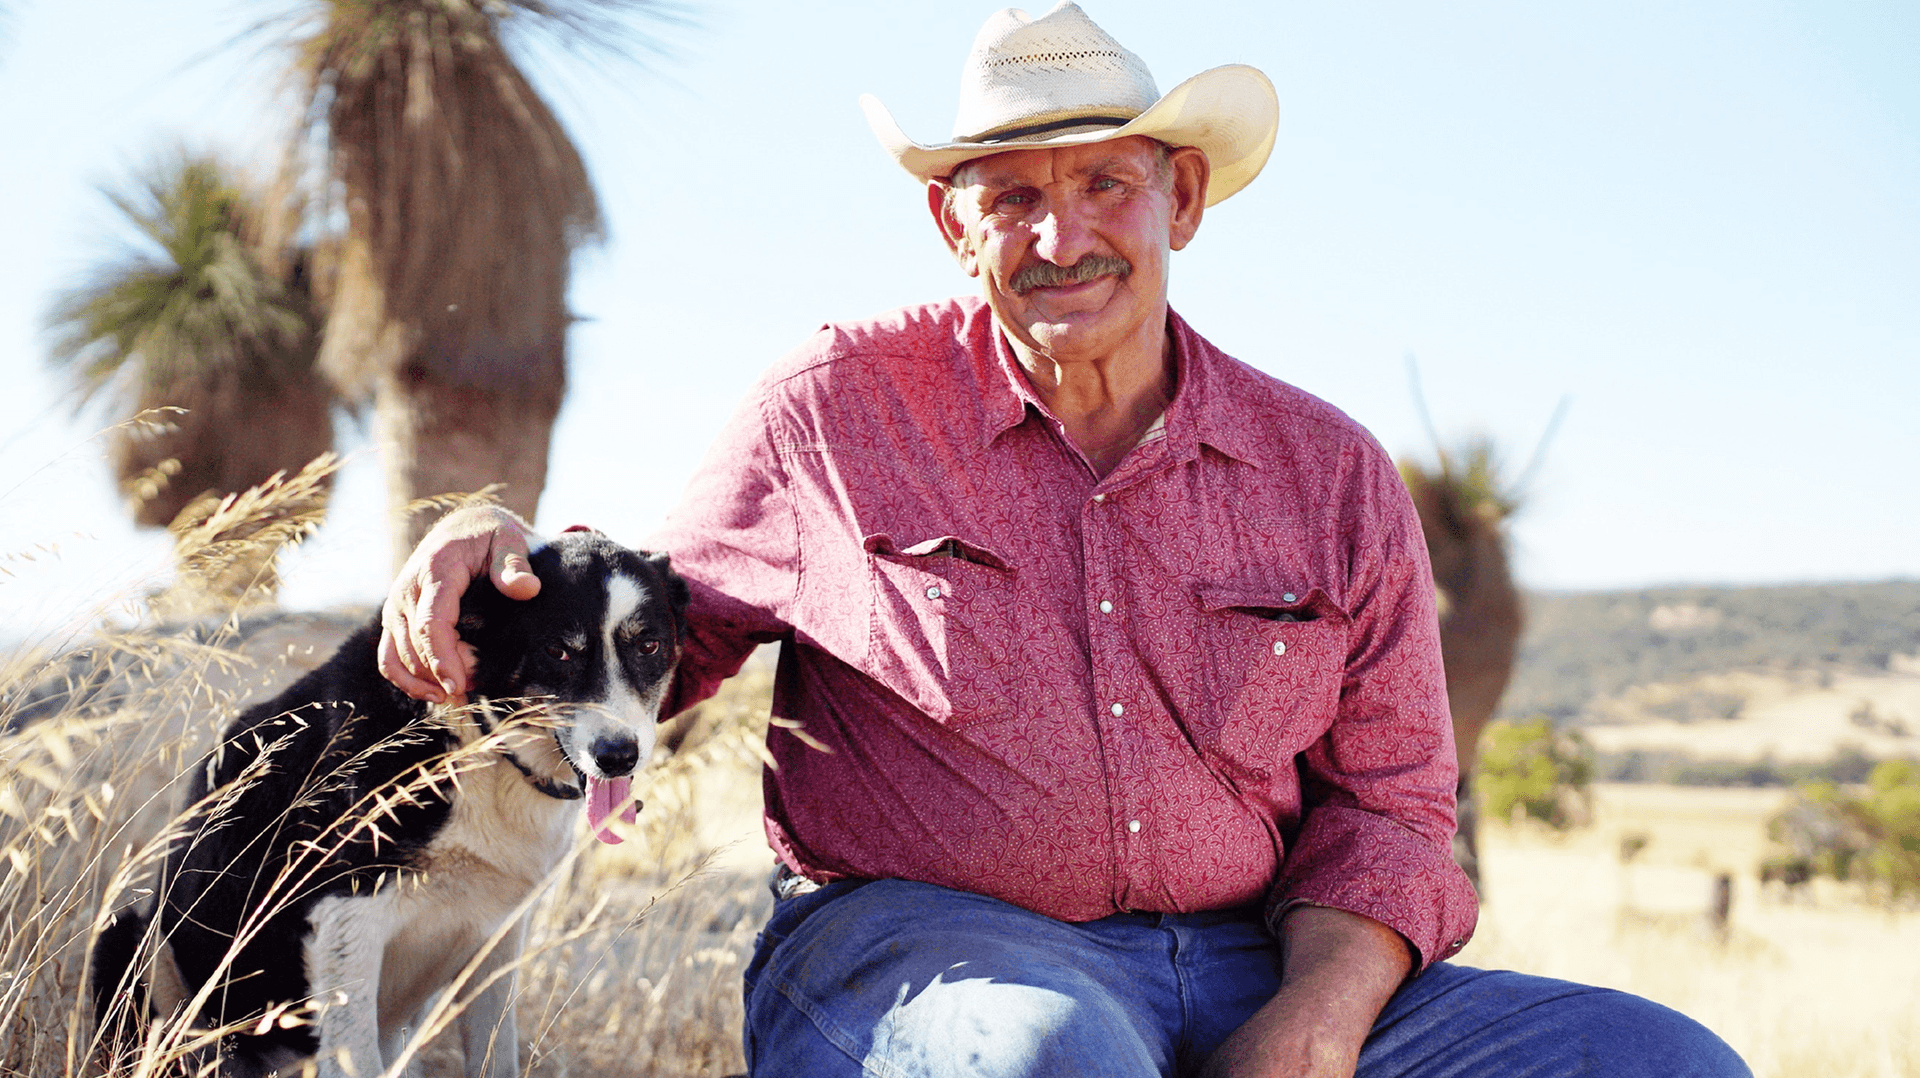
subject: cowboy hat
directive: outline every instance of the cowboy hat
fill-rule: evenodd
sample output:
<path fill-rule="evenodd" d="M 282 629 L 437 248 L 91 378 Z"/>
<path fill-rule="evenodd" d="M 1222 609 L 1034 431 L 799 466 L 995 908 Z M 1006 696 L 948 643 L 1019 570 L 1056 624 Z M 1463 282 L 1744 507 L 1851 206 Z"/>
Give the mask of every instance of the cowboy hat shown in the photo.
<path fill-rule="evenodd" d="M 871 93 L 859 99 L 869 124 L 886 151 L 920 182 L 946 177 L 968 160 L 1017 149 L 1090 143 L 1137 135 L 1148 136 L 1174 146 L 1194 146 L 1206 153 L 1211 167 L 1207 204 L 1218 203 L 1247 185 L 1262 169 L 1275 143 L 1278 107 L 1273 85 L 1258 69 L 1241 64 L 1217 67 L 1190 78 L 1162 97 L 1144 63 L 1099 27 L 1075 3 L 1065 0 L 1039 19 L 1011 7 L 987 19 L 963 68 L 959 106 L 951 142 L 927 145 L 908 139 L 887 109 Z"/>

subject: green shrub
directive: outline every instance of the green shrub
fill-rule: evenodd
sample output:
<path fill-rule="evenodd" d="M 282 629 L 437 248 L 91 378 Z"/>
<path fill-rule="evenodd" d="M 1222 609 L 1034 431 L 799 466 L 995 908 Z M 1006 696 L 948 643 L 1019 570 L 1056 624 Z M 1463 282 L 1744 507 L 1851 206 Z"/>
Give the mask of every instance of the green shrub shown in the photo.
<path fill-rule="evenodd" d="M 1530 818 L 1562 831 L 1586 822 L 1590 815 L 1594 755 L 1591 746 L 1576 729 L 1556 730 L 1550 718 L 1542 716 L 1522 721 L 1496 721 L 1488 725 L 1482 737 L 1474 787 L 1488 817 L 1513 821 Z"/>
<path fill-rule="evenodd" d="M 1894 905 L 1920 898 L 1920 763 L 1902 758 L 1879 762 L 1868 775 L 1864 791 L 1852 793 L 1829 781 L 1801 782 L 1788 805 L 1769 822 L 1769 838 L 1812 866 L 1814 872 L 1841 880 L 1859 880 L 1884 901 Z"/>

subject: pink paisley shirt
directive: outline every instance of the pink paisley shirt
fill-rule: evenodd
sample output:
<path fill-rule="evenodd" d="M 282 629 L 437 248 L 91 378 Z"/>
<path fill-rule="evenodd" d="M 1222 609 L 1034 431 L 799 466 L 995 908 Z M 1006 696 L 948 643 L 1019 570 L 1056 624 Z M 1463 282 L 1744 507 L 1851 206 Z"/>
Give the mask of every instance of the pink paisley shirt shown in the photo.
<path fill-rule="evenodd" d="M 1193 911 L 1266 901 L 1269 919 L 1296 902 L 1348 909 L 1397 929 L 1429 964 L 1460 949 L 1476 921 L 1476 896 L 1450 856 L 1456 774 L 1428 561 L 1416 517 L 1390 460 L 1364 430 L 1333 407 L 1224 355 L 1171 315 L 1178 387 L 1160 428 L 1099 479 L 1030 389 L 983 302 L 970 297 L 901 310 L 867 322 L 828 326 L 764 377 L 717 443 L 657 542 L 693 587 L 692 630 L 669 712 L 704 698 L 761 642 L 783 640 L 764 785 L 767 835 L 781 860 L 809 878 L 906 878 L 984 894 L 1071 922 L 1127 911 Z"/>

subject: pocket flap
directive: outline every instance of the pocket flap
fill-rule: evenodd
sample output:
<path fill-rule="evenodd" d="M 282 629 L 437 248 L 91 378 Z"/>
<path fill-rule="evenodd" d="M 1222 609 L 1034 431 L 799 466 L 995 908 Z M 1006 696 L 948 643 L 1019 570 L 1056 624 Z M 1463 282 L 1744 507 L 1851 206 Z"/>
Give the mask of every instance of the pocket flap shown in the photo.
<path fill-rule="evenodd" d="M 877 533 L 863 538 L 863 549 L 871 555 L 921 559 L 950 558 L 1005 571 L 1011 568 L 999 555 L 975 543 L 950 535 L 942 536 L 915 543 L 903 549 L 899 548 L 892 537 L 885 533 Z"/>
<path fill-rule="evenodd" d="M 1231 610 L 1272 621 L 1307 622 L 1345 615 L 1322 590 L 1316 587 L 1302 592 L 1264 583 L 1199 584 L 1194 591 L 1200 604 L 1207 612 Z"/>

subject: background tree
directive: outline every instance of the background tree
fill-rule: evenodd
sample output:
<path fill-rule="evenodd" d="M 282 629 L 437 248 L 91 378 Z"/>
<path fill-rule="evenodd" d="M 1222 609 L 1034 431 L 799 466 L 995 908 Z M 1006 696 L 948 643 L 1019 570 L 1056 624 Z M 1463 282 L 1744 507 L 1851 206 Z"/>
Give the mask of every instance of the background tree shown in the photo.
<path fill-rule="evenodd" d="M 1439 602 L 1441 639 L 1447 687 L 1460 770 L 1455 858 L 1478 886 L 1477 804 L 1470 794 L 1481 732 L 1495 713 L 1512 673 L 1524 620 L 1523 602 L 1511 575 L 1504 522 L 1518 506 L 1518 497 L 1502 484 L 1493 447 L 1487 440 L 1474 440 L 1457 453 L 1440 450 L 1436 467 L 1412 461 L 1400 461 L 1400 470 L 1418 513 L 1432 563 Z"/>
<path fill-rule="evenodd" d="M 1890 758 L 1875 765 L 1862 788 L 1845 788 L 1827 780 L 1799 783 L 1791 800 L 1769 823 L 1769 837 L 1785 854 L 1770 861 L 1770 866 L 1796 867 L 1805 872 L 1861 882 L 1884 903 L 1894 906 L 1920 899 L 1920 761 Z"/>
<path fill-rule="evenodd" d="M 1590 817 L 1594 754 L 1591 746 L 1576 729 L 1557 730 L 1549 717 L 1541 716 L 1523 721 L 1495 721 L 1486 726 L 1479 749 L 1475 789 L 1491 818 L 1511 820 L 1532 819 L 1560 831 L 1585 823 Z M 1631 860 L 1632 855 L 1623 851 L 1623 860 Z"/>
<path fill-rule="evenodd" d="M 532 519 L 544 484 L 550 436 L 565 388 L 566 296 L 572 252 L 600 235 L 601 219 L 586 169 L 564 129 L 510 57 L 500 35 L 509 24 L 548 31 L 571 45 L 619 41 L 617 9 L 645 6 L 636 0 L 323 0 L 314 21 L 292 36 L 309 134 L 324 134 L 327 172 L 343 193 L 346 227 L 334 303 L 325 330 L 320 366 L 348 396 L 372 398 L 393 512 L 395 562 L 400 562 L 432 521 L 405 515 L 405 507 L 422 497 L 500 484 L 504 504 Z"/>
<path fill-rule="evenodd" d="M 241 492 L 280 471 L 295 472 L 332 447 L 331 392 L 316 370 L 317 318 L 305 256 L 288 257 L 263 238 L 257 206 L 211 157 L 182 155 L 148 174 L 131 193 L 107 196 L 144 237 L 149 250 L 97 268 L 82 285 L 55 300 L 48 322 L 56 335 L 50 358 L 71 373 L 83 402 L 103 393 L 113 395 L 115 412 L 129 418 L 109 433 L 111 463 L 137 524 L 168 525 L 197 499 Z"/>

